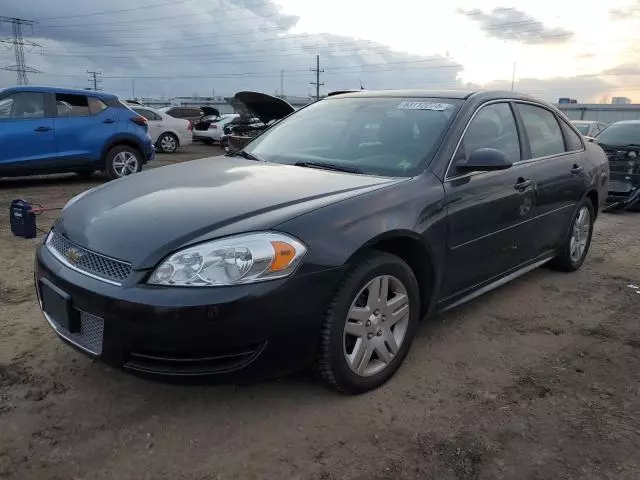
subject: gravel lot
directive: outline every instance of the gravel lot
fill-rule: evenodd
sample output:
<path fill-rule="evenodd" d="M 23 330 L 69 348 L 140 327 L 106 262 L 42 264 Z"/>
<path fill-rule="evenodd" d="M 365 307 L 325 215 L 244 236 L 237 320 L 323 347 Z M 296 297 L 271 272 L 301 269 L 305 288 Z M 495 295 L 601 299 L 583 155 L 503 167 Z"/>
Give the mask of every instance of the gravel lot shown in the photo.
<path fill-rule="evenodd" d="M 582 271 L 566 275 L 542 268 L 464 306 L 422 324 L 408 359 L 393 380 L 377 391 L 358 397 L 341 397 L 302 375 L 252 386 L 174 385 L 140 379 L 90 360 L 62 343 L 45 323 L 37 307 L 32 282 L 33 250 L 38 241 L 12 238 L 6 215 L 0 223 L 0 248 L 3 271 L 0 282 L 0 479 L 192 479 L 444 479 L 637 479 L 640 466 L 640 289 L 629 287 L 640 282 L 640 214 L 600 215 L 591 251 Z M 0 180 L 0 208 L 5 216 L 10 200 L 19 196 L 46 206 L 61 206 L 71 196 L 103 180 L 83 182 L 71 175 L 23 180 Z M 219 148 L 194 145 L 181 154 L 158 156 L 155 166 L 219 153 Z M 48 228 L 56 213 L 38 218 L 40 228 Z"/>

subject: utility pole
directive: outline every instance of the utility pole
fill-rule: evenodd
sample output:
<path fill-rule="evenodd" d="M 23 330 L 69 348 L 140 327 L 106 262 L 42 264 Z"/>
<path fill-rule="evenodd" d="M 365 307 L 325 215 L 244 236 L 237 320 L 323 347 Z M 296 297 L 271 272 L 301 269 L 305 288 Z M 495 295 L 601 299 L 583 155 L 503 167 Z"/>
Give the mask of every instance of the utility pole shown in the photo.
<path fill-rule="evenodd" d="M 515 80 L 516 66 L 516 62 L 513 63 L 512 78 L 511 87 L 511 91 L 514 91 Z"/>
<path fill-rule="evenodd" d="M 98 84 L 101 83 L 101 79 L 98 78 L 99 75 L 103 75 L 101 71 L 90 71 L 86 70 L 89 75 L 89 81 L 93 86 L 93 90 L 95 91 L 99 91 Z"/>
<path fill-rule="evenodd" d="M 0 39 L 0 43 L 12 45 L 15 53 L 15 65 L 1 67 L 0 70 L 13 71 L 17 72 L 17 85 L 28 85 L 28 80 L 27 73 L 42 73 L 38 70 L 27 66 L 25 62 L 25 58 L 24 51 L 26 46 L 29 51 L 36 47 L 41 48 L 41 45 L 24 39 L 22 31 L 23 24 L 33 27 L 34 21 L 11 17 L 0 16 L 0 23 L 7 23 L 12 25 L 12 39 Z"/>
<path fill-rule="evenodd" d="M 280 75 L 280 96 L 283 100 L 285 98 L 284 91 L 284 70 L 281 70 Z"/>
<path fill-rule="evenodd" d="M 311 69 L 311 71 L 316 73 L 316 81 L 314 82 L 310 82 L 311 85 L 315 85 L 316 89 L 316 100 L 320 100 L 320 86 L 324 85 L 324 83 L 320 83 L 320 73 L 322 73 L 325 71 L 320 69 L 320 56 L 316 54 L 316 67 L 315 69 Z"/>
<path fill-rule="evenodd" d="M 135 99 L 135 80 L 133 79 L 131 79 L 132 95 L 132 99 L 136 100 Z"/>

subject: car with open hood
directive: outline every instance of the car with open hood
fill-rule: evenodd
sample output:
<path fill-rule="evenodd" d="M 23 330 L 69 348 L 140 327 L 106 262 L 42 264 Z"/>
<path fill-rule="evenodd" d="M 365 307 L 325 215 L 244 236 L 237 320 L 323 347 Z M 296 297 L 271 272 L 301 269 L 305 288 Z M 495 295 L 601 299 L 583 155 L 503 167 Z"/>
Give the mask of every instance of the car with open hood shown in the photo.
<path fill-rule="evenodd" d="M 259 122 L 245 122 L 235 125 L 228 135 L 228 145 L 230 150 L 240 150 L 251 140 L 275 123 L 279 121 L 295 111 L 294 107 L 283 99 L 262 93 L 249 91 L 243 91 L 235 94 L 231 102 L 233 107 L 240 115 L 242 119 L 250 119 L 257 118 Z"/>
<path fill-rule="evenodd" d="M 35 288 L 45 320 L 62 339 L 91 356 L 135 372 L 158 375 L 189 376 L 211 375 L 222 381 L 244 382 L 313 367 L 326 383 L 344 393 L 359 393 L 378 387 L 391 378 L 404 361 L 421 319 L 458 306 L 546 263 L 564 271 L 579 270 L 588 253 L 595 221 L 607 195 L 608 165 L 603 149 L 584 139 L 559 110 L 546 102 L 512 92 L 398 90 L 344 93 L 312 103 L 275 124 L 234 154 L 156 168 L 87 191 L 69 201 L 36 253 Z"/>
<path fill-rule="evenodd" d="M 241 117 L 239 115 L 234 113 L 226 114 L 220 114 L 219 110 L 212 107 L 202 107 L 204 114 L 202 118 L 197 122 L 195 124 L 193 130 L 193 140 L 200 141 L 210 145 L 215 143 L 219 143 L 223 134 L 223 130 L 226 125 Z"/>
<path fill-rule="evenodd" d="M 628 209 L 640 209 L 640 120 L 618 121 L 597 134 L 594 140 L 605 152 L 609 161 L 610 175 L 607 210 Z"/>

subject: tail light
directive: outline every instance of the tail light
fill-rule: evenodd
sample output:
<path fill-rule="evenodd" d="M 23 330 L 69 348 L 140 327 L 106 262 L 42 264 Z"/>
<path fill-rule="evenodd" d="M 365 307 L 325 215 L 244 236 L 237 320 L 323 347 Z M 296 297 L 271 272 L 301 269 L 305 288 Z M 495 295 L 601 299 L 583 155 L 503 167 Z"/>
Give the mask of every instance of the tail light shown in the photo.
<path fill-rule="evenodd" d="M 136 116 L 131 118 L 131 121 L 136 124 L 143 127 L 148 127 L 148 123 L 146 118 L 140 115 L 138 115 Z"/>
<path fill-rule="evenodd" d="M 187 129 L 188 131 L 192 131 L 193 129 L 193 125 L 192 121 L 188 121 L 188 125 Z"/>
<path fill-rule="evenodd" d="M 217 125 L 213 124 L 210 124 L 209 127 L 209 129 L 214 129 L 214 130 L 218 128 Z"/>

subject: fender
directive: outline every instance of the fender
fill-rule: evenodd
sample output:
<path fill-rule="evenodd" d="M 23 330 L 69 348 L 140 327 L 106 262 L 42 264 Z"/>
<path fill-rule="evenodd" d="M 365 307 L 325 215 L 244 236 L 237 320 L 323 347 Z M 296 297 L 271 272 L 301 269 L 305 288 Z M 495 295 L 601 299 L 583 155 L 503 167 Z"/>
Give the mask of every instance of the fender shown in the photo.
<path fill-rule="evenodd" d="M 129 144 L 134 146 L 140 151 L 144 158 L 144 161 L 146 161 L 146 151 L 145 147 L 138 137 L 132 134 L 124 132 L 125 133 L 119 133 L 111 137 L 106 141 L 101 150 L 100 159 L 104 160 L 106 154 L 110 149 L 119 144 Z"/>

